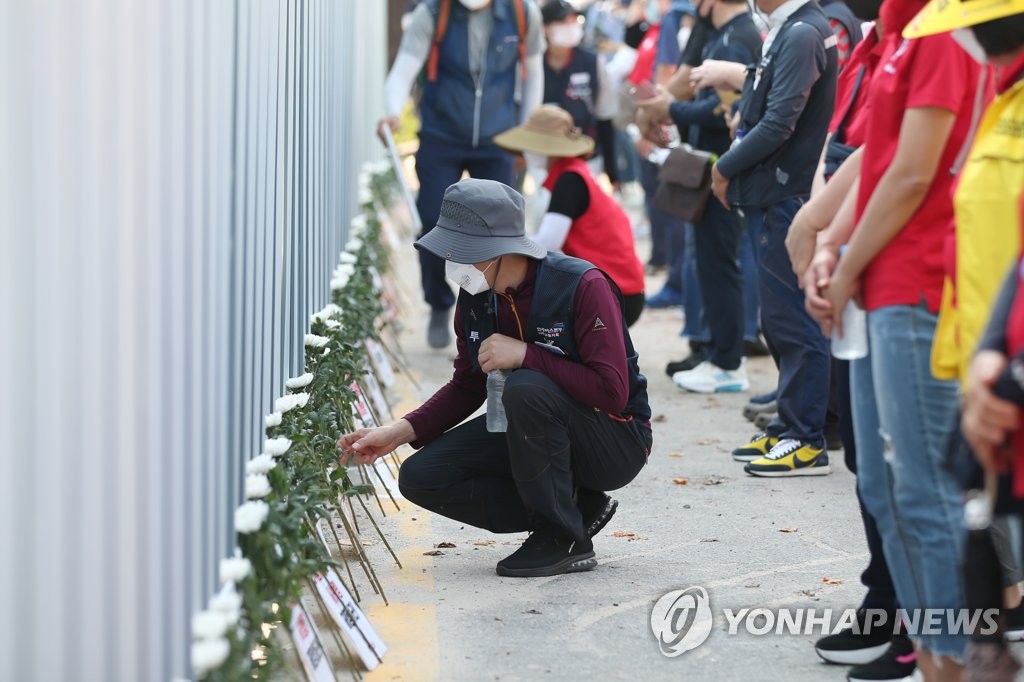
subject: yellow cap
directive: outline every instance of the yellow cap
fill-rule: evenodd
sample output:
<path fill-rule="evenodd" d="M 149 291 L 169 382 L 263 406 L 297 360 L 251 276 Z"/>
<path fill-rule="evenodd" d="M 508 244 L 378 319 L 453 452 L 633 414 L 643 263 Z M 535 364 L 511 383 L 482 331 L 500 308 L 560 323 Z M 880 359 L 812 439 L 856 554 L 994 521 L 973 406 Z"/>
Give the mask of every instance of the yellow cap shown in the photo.
<path fill-rule="evenodd" d="M 912 19 L 903 32 L 904 37 L 910 39 L 947 32 L 1014 15 L 1024 13 L 1024 0 L 932 0 Z"/>

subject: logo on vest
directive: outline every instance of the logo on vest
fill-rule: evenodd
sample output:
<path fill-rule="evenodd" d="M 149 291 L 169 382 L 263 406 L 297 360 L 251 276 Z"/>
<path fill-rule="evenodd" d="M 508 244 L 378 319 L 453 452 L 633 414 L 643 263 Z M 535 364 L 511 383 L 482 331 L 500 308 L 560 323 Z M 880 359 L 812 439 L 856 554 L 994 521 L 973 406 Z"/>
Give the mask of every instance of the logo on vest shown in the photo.
<path fill-rule="evenodd" d="M 545 339 L 550 340 L 556 339 L 564 335 L 565 331 L 565 324 L 561 322 L 555 322 L 551 327 L 537 327 L 536 330 L 538 335 Z"/>
<path fill-rule="evenodd" d="M 480 340 L 480 336 L 479 331 L 473 330 L 472 332 L 471 330 L 469 337 L 470 341 L 475 342 L 479 341 Z"/>
<path fill-rule="evenodd" d="M 607 329 L 606 325 L 602 321 L 598 316 L 595 320 L 594 325 L 592 329 L 594 331 Z"/>

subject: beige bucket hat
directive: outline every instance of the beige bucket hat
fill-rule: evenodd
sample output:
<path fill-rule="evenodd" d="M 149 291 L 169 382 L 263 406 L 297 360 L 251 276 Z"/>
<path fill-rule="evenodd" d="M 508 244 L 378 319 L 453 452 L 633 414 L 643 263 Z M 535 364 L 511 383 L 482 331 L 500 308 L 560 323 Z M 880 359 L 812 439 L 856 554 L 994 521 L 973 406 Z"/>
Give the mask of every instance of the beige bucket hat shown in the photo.
<path fill-rule="evenodd" d="M 590 137 L 582 134 L 575 126 L 571 115 L 565 110 L 555 105 L 544 104 L 533 111 L 525 124 L 505 131 L 493 138 L 496 145 L 510 151 L 521 152 L 531 152 L 552 157 L 574 157 L 589 154 L 594 150 L 594 140 Z"/>

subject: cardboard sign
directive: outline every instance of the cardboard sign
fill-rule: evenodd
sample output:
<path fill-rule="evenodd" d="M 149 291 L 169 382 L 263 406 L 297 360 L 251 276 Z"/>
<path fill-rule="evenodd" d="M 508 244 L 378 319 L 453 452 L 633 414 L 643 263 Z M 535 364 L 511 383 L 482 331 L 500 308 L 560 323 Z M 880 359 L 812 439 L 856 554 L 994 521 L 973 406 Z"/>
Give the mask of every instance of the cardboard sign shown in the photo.
<path fill-rule="evenodd" d="M 349 387 L 356 395 L 356 399 L 353 405 L 353 413 L 357 422 L 357 427 L 369 428 L 373 428 L 377 425 L 366 401 L 366 399 L 358 383 L 352 382 Z"/>
<path fill-rule="evenodd" d="M 317 575 L 314 580 L 316 587 L 332 618 L 340 630 L 347 646 L 357 653 L 367 670 L 372 671 L 379 665 L 387 648 L 332 567 L 326 574 Z"/>
<path fill-rule="evenodd" d="M 380 378 L 380 382 L 387 388 L 391 388 L 395 382 L 395 376 L 389 360 L 381 344 L 372 339 L 365 339 L 364 344 L 372 364 Z"/>
<path fill-rule="evenodd" d="M 397 482 L 394 476 L 391 469 L 382 457 L 374 461 L 372 465 L 374 469 L 380 477 L 379 479 L 390 493 L 393 498 L 398 499 L 404 499 Z"/>
<path fill-rule="evenodd" d="M 364 366 L 367 370 L 365 377 L 366 388 L 378 416 L 382 422 L 388 419 L 391 413 L 390 406 L 375 375 L 370 370 L 369 361 L 365 361 Z"/>
<path fill-rule="evenodd" d="M 335 677 L 327 656 L 322 646 L 318 630 L 302 605 L 298 603 L 293 605 L 290 629 L 295 646 L 307 678 L 312 682 L 335 682 Z"/>

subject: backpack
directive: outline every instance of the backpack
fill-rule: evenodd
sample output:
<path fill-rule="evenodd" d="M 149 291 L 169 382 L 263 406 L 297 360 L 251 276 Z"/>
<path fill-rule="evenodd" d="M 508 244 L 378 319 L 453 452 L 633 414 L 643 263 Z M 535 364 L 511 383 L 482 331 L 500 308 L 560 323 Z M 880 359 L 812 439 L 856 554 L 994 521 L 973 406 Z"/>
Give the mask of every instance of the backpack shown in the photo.
<path fill-rule="evenodd" d="M 440 46 L 445 36 L 450 18 L 452 0 L 440 0 L 437 18 L 435 24 L 435 32 L 428 59 L 426 71 L 426 78 L 428 82 L 435 82 L 437 78 L 438 65 Z M 518 49 L 522 80 L 526 80 L 526 40 L 527 24 L 524 0 L 513 0 L 519 37 Z"/>

